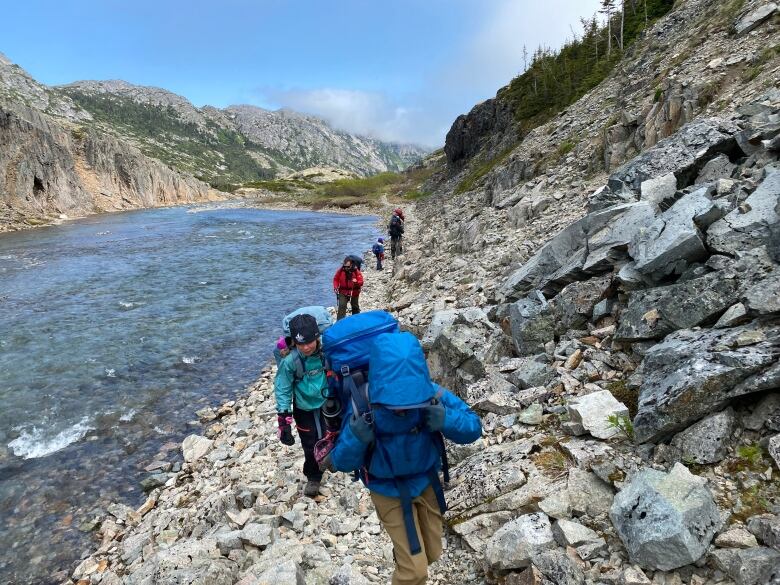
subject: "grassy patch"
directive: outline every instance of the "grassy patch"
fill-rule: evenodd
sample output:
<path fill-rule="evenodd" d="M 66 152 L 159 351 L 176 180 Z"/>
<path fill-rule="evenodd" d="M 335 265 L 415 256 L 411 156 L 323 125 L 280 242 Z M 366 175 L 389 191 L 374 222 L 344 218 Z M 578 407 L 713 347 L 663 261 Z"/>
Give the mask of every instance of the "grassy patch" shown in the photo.
<path fill-rule="evenodd" d="M 565 455 L 555 448 L 546 448 L 530 457 L 533 462 L 545 475 L 552 477 L 558 476 L 565 472 L 568 466 L 568 461 Z"/>
<path fill-rule="evenodd" d="M 480 180 L 498 165 L 504 161 L 514 149 L 514 145 L 502 151 L 499 155 L 484 162 L 471 171 L 460 183 L 455 190 L 456 194 L 464 193 L 473 189 Z"/>
<path fill-rule="evenodd" d="M 566 140 L 559 145 L 556 151 L 559 157 L 563 157 L 574 149 L 576 145 L 575 141 L 570 140 Z"/>
<path fill-rule="evenodd" d="M 630 440 L 634 440 L 634 429 L 633 424 L 630 418 L 626 416 L 623 416 L 612 414 L 607 417 L 607 422 L 609 427 L 618 429 Z"/>

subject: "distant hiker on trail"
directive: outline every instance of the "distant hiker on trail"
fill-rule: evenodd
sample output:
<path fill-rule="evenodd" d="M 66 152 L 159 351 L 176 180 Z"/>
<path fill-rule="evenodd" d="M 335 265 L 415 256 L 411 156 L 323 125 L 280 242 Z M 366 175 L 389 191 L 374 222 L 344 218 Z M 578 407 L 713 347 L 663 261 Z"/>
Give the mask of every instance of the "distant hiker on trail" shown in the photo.
<path fill-rule="evenodd" d="M 376 270 L 383 270 L 382 261 L 383 263 L 385 253 L 384 242 L 384 238 L 379 237 L 377 241 L 372 247 L 372 251 L 376 258 L 377 262 L 376 266 Z"/>
<path fill-rule="evenodd" d="M 412 333 L 382 333 L 376 337 L 369 350 L 367 395 L 363 397 L 354 390 L 344 413 L 346 422 L 332 450 L 319 460 L 321 468 L 357 472 L 368 489 L 382 525 L 391 537 L 396 565 L 392 580 L 392 585 L 421 585 L 427 582 L 428 565 L 439 558 L 442 550 L 442 514 L 447 509 L 438 472 L 443 469 L 446 482 L 448 476 L 443 437 L 461 444 L 475 442 L 481 435 L 481 420 L 460 398 L 431 382 L 422 347 Z"/>
<path fill-rule="evenodd" d="M 353 315 L 360 313 L 359 300 L 359 295 L 364 282 L 362 273 L 350 257 L 346 257 L 343 262 L 342 266 L 336 272 L 333 279 L 333 285 L 337 298 L 338 309 L 337 310 L 337 320 L 343 319 L 346 315 L 347 304 L 351 303 L 351 311 Z"/>
<path fill-rule="evenodd" d="M 299 314 L 292 318 L 289 325 L 294 348 L 280 362 L 274 383 L 279 440 L 286 445 L 293 445 L 292 422 L 295 421 L 305 456 L 303 471 L 307 479 L 304 489 L 304 496 L 314 497 L 319 494 L 320 483 L 323 475 L 314 457 L 314 444 L 324 436 L 324 421 L 321 411 L 327 386 L 326 374 L 320 344 L 320 332 L 317 321 L 311 314 Z"/>
<path fill-rule="evenodd" d="M 403 211 L 399 208 L 395 209 L 388 225 L 388 229 L 391 239 L 391 258 L 394 259 L 402 253 L 402 246 L 401 242 L 404 231 L 404 216 Z"/>

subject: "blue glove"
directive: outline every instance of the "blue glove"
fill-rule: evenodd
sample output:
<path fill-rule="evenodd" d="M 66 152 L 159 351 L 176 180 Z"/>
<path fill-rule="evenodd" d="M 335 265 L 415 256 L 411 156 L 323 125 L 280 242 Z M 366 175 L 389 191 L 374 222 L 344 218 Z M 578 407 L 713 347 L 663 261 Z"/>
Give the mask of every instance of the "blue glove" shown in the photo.
<path fill-rule="evenodd" d="M 441 431 L 444 427 L 446 412 L 444 405 L 440 403 L 436 403 L 424 408 L 423 413 L 426 428 L 432 432 Z"/>
<path fill-rule="evenodd" d="M 358 417 L 352 416 L 349 423 L 352 434 L 362 443 L 367 445 L 375 441 L 375 437 L 373 425 L 366 420 L 363 416 Z"/>

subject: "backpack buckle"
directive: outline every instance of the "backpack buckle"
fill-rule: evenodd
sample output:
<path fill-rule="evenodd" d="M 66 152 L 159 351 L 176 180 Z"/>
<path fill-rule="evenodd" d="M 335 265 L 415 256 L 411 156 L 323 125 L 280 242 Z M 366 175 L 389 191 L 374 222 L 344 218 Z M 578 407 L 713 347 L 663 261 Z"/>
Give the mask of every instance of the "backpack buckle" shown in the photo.
<path fill-rule="evenodd" d="M 341 375 L 344 376 L 348 376 L 350 373 L 350 369 L 348 365 L 342 365 L 340 369 Z"/>
<path fill-rule="evenodd" d="M 374 416 L 372 411 L 369 411 L 364 413 L 363 412 L 362 416 L 364 420 L 367 424 L 372 425 L 374 422 Z"/>

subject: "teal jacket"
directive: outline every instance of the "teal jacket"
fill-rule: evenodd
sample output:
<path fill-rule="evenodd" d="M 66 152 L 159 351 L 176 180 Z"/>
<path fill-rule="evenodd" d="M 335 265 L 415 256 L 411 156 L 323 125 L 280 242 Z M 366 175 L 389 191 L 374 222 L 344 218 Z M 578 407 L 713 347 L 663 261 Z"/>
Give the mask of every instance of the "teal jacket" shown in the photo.
<path fill-rule="evenodd" d="M 320 350 L 308 357 L 301 360 L 303 356 L 296 350 L 292 350 L 279 364 L 274 383 L 274 389 L 277 412 L 292 412 L 293 402 L 298 409 L 310 411 L 320 408 L 324 402 L 327 388 L 327 382 L 325 370 Z M 299 380 L 296 372 L 303 373 Z"/>

